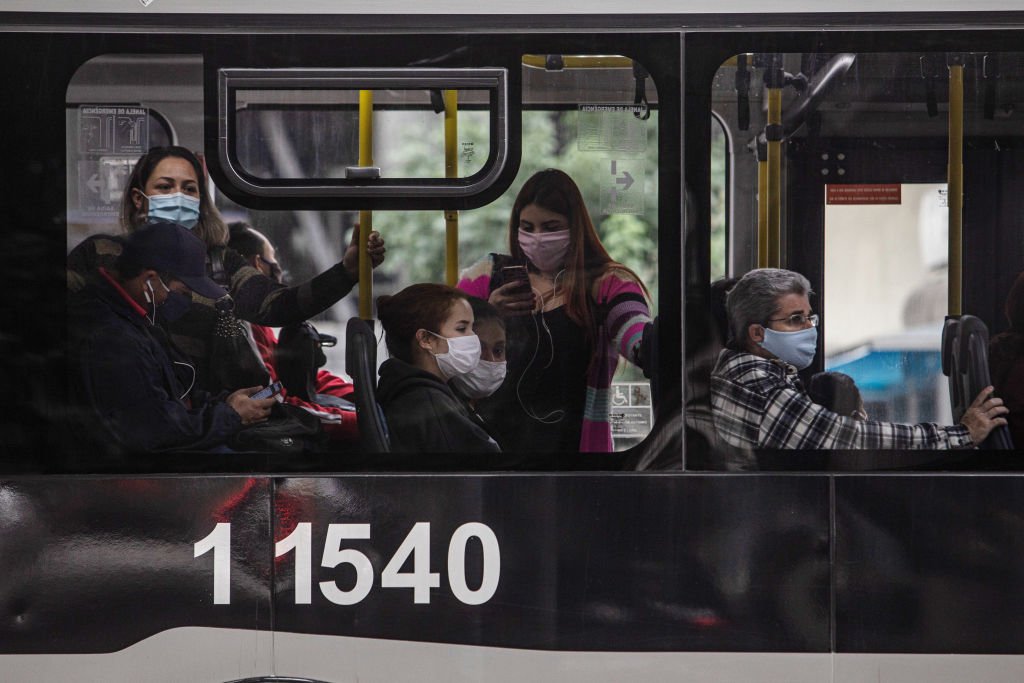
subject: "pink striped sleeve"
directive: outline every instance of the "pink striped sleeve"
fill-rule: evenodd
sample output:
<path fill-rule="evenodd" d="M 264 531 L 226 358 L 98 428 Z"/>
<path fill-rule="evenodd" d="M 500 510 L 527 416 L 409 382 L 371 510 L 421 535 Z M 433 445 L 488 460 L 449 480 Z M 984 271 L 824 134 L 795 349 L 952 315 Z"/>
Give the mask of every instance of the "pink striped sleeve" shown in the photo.
<path fill-rule="evenodd" d="M 464 270 L 460 275 L 460 279 L 456 286 L 461 290 L 472 296 L 487 300 L 490 294 L 490 277 L 493 266 L 491 255 L 487 255 Z"/>

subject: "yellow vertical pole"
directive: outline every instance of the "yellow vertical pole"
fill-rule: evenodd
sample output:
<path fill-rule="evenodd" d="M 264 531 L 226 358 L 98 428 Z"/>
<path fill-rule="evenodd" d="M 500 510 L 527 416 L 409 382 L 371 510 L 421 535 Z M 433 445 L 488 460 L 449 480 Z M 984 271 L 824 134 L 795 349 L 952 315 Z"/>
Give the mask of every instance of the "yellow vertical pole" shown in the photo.
<path fill-rule="evenodd" d="M 457 90 L 444 90 L 443 97 L 445 109 L 444 114 L 445 156 L 445 178 L 458 178 L 458 128 L 457 123 L 458 105 Z M 446 266 L 445 281 L 450 286 L 456 286 L 459 270 L 458 251 L 459 221 L 458 210 L 447 210 L 444 212 L 446 231 Z"/>
<path fill-rule="evenodd" d="M 768 259 L 770 267 L 782 267 L 781 252 L 781 125 L 782 119 L 781 112 L 782 92 L 781 88 L 768 88 L 767 127 L 767 185 L 768 189 L 767 208 L 768 240 Z"/>
<path fill-rule="evenodd" d="M 758 206 L 757 263 L 759 268 L 769 267 L 768 252 L 769 231 L 768 226 L 768 164 L 766 160 L 759 160 L 758 165 L 758 191 L 757 196 Z"/>
<path fill-rule="evenodd" d="M 372 320 L 372 265 L 368 252 L 368 237 L 373 228 L 371 210 L 360 210 L 359 215 L 360 232 L 358 241 L 359 259 L 359 316 L 365 320 Z M 359 90 L 359 165 L 363 167 L 373 166 L 373 90 Z"/>
<path fill-rule="evenodd" d="M 948 200 L 948 311 L 950 316 L 959 316 L 962 312 L 962 238 L 963 234 L 962 217 L 963 195 L 963 106 L 964 86 L 962 65 L 950 65 L 949 70 L 949 112 L 948 169 L 947 194 Z"/>

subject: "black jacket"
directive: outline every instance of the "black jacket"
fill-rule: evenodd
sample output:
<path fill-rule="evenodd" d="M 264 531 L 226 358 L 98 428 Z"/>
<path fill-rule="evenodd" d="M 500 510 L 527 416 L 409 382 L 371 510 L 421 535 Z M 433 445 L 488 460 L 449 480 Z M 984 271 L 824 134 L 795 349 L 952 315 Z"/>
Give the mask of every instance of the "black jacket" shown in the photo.
<path fill-rule="evenodd" d="M 71 368 L 71 389 L 91 418 L 92 436 L 114 450 L 153 451 L 174 449 L 205 450 L 219 446 L 241 428 L 241 417 L 222 400 L 213 401 L 205 392 L 191 391 L 182 401 L 191 381 L 189 366 L 173 364 L 178 358 L 162 330 L 141 315 L 107 282 L 98 282 L 71 296 L 69 303 L 69 329 Z"/>
<path fill-rule="evenodd" d="M 396 452 L 446 452 L 450 453 L 499 452 L 498 444 L 471 419 L 465 407 L 442 380 L 399 359 L 392 358 L 381 364 L 377 398 L 384 411 L 390 436 L 392 450 Z"/>

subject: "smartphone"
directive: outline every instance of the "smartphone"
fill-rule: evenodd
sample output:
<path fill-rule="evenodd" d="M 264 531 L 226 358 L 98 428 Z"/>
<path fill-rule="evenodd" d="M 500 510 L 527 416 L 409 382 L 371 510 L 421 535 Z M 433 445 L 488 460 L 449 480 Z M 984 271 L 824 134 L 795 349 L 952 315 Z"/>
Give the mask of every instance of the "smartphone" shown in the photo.
<path fill-rule="evenodd" d="M 528 273 L 526 267 L 522 265 L 507 266 L 502 268 L 502 272 L 505 284 L 519 282 L 521 287 L 529 288 L 530 286 Z"/>
<path fill-rule="evenodd" d="M 269 398 L 275 396 L 281 392 L 283 384 L 279 381 L 278 381 L 251 395 L 250 398 L 257 400 Z"/>

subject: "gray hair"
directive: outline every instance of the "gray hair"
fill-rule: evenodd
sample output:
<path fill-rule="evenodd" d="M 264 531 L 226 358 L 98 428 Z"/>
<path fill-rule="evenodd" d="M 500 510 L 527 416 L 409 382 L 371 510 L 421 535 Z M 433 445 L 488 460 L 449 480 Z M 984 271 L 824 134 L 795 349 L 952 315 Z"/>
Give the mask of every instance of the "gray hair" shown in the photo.
<path fill-rule="evenodd" d="M 769 318 L 776 312 L 778 298 L 787 294 L 810 295 L 814 292 L 807 278 L 797 272 L 773 268 L 764 268 L 750 271 L 743 276 L 728 293 L 726 304 L 730 326 L 735 343 L 742 347 L 746 344 L 748 326 L 752 324 L 764 325 Z"/>

